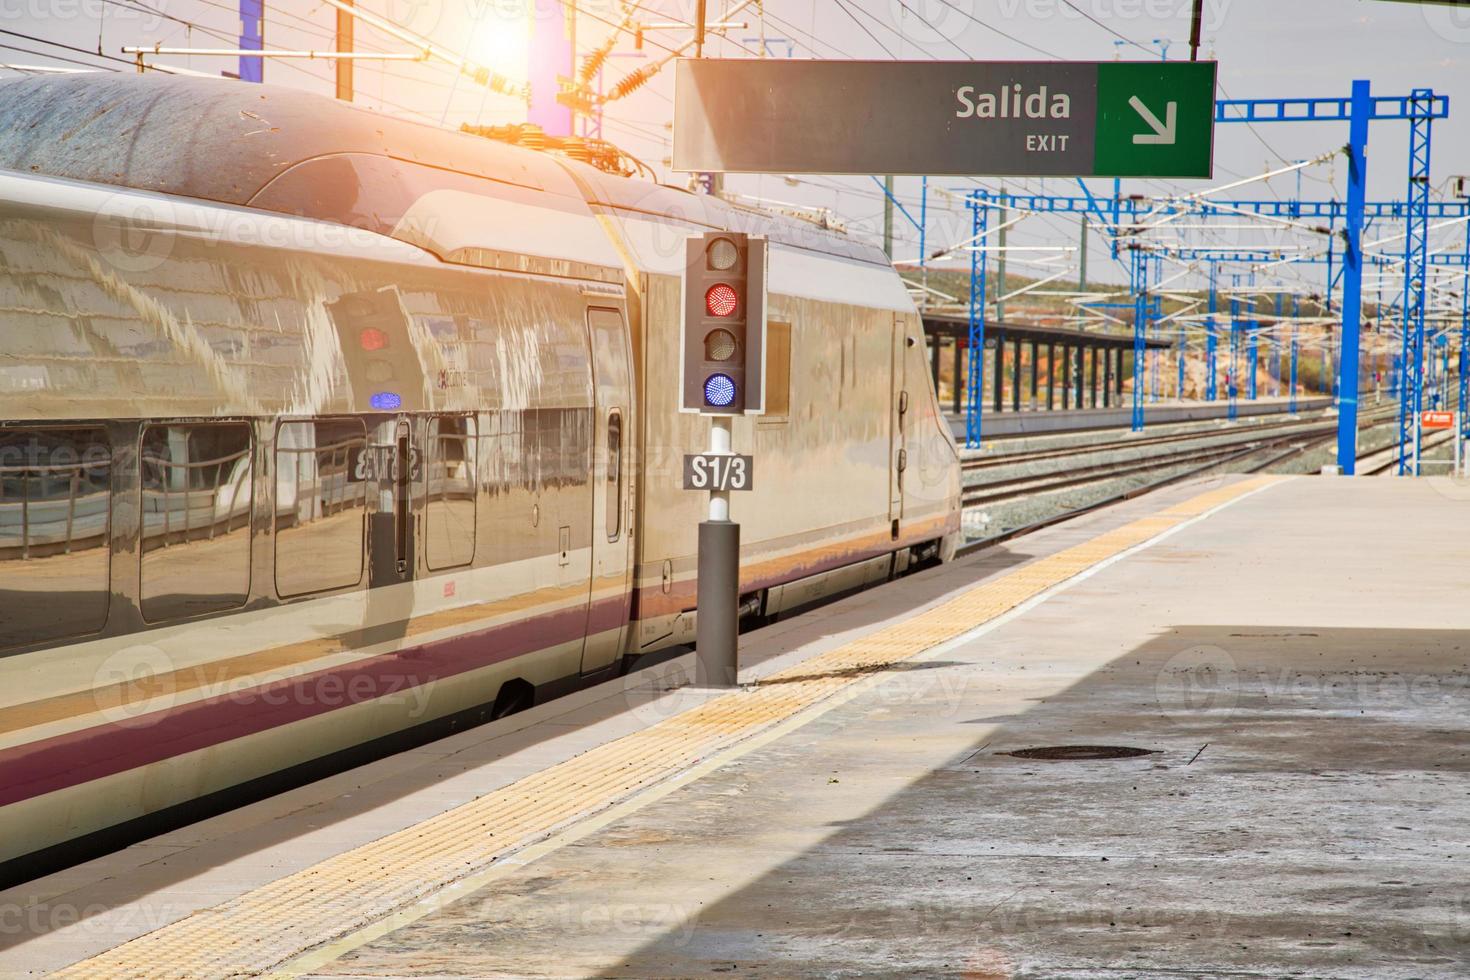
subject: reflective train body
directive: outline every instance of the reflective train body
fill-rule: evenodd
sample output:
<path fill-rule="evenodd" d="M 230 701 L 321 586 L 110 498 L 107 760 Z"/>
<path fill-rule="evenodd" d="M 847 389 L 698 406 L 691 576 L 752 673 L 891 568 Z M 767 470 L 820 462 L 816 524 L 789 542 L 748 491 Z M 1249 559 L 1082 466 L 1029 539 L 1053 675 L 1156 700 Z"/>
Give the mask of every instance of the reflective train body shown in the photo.
<path fill-rule="evenodd" d="M 19 869 L 71 841 L 188 807 L 415 731 L 499 714 L 616 672 L 630 657 L 693 640 L 696 530 L 705 496 L 679 489 L 681 455 L 705 446 L 709 421 L 677 412 L 680 282 L 685 237 L 721 227 L 767 236 L 771 244 L 767 414 L 735 420 L 734 445 L 757 460 L 757 487 L 732 503 L 743 537 L 741 587 L 745 611 L 764 617 L 952 555 L 959 533 L 959 465 L 926 369 L 921 322 L 883 254 L 838 233 L 533 153 L 375 115 L 302 93 L 205 80 L 86 75 L 0 84 L 0 636 L 0 868 Z"/>

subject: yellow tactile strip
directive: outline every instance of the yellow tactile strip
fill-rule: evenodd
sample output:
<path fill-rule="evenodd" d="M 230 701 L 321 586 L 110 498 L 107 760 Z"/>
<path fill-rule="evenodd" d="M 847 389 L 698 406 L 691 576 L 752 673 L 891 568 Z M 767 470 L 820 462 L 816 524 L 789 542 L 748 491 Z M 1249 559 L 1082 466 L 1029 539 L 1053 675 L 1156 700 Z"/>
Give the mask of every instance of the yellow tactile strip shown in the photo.
<path fill-rule="evenodd" d="M 753 690 L 721 696 L 443 813 L 183 919 L 54 974 L 59 977 L 141 978 L 250 976 L 268 971 L 310 948 L 349 933 L 483 868 L 578 818 L 606 808 L 800 712 L 860 678 L 962 634 L 1082 572 L 1211 509 L 1278 480 L 1258 476 L 1220 487 L 1003 575 L 921 613 L 763 679 Z"/>

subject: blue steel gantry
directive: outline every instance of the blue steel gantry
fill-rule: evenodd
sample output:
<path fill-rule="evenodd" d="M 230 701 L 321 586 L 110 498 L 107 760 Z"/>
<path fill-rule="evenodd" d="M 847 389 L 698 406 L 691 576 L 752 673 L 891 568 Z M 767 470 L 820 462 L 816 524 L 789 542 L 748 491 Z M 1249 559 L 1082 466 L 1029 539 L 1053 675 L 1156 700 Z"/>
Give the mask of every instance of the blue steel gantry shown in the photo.
<path fill-rule="evenodd" d="M 1205 398 L 1218 398 L 1216 370 L 1218 296 L 1216 271 L 1221 264 L 1279 265 L 1285 262 L 1327 265 L 1326 309 L 1331 313 L 1333 291 L 1341 280 L 1340 337 L 1334 387 L 1339 406 L 1337 457 L 1341 472 L 1350 476 L 1356 468 L 1364 264 L 1384 267 L 1395 263 L 1377 255 L 1364 258 L 1363 233 L 1372 221 L 1404 222 L 1405 231 L 1400 368 L 1400 465 L 1402 470 L 1423 400 L 1426 305 L 1433 265 L 1458 265 L 1470 276 L 1470 220 L 1464 256 L 1431 255 L 1427 247 L 1429 220 L 1470 218 L 1470 202 L 1429 199 L 1432 121 L 1449 115 L 1448 97 L 1417 88 L 1409 96 L 1374 96 L 1367 80 L 1358 80 L 1345 98 L 1217 100 L 1216 123 L 1348 121 L 1348 190 L 1345 200 L 1212 200 L 1201 194 L 1161 200 L 1122 195 L 1115 180 L 1113 198 L 1099 198 L 1079 179 L 1080 195 L 1009 195 L 1003 206 L 1010 211 L 1047 214 L 1078 213 L 1094 218 L 1110 235 L 1114 259 L 1127 249 L 1134 322 L 1133 428 L 1142 429 L 1147 368 L 1146 339 L 1150 326 L 1161 318 L 1160 297 L 1150 282 L 1157 282 L 1155 253 L 1185 262 L 1207 263 L 1209 274 L 1208 314 L 1203 317 L 1206 353 Z M 1312 229 L 1327 236 L 1325 255 L 1282 258 L 1278 249 L 1173 247 L 1137 239 L 1147 220 L 1170 221 L 1185 215 L 1202 219 L 1247 215 L 1290 220 L 1326 219 L 1326 226 Z M 1409 193 L 1404 201 L 1366 200 L 1366 151 L 1371 121 L 1404 120 L 1410 122 Z M 970 361 L 966 406 L 968 447 L 981 444 L 980 410 L 986 286 L 984 246 L 971 246 Z M 1228 384 L 1232 418 L 1240 385 L 1238 360 L 1243 332 L 1250 348 L 1249 398 L 1257 395 L 1256 369 L 1260 321 L 1244 316 L 1237 297 L 1231 296 L 1231 367 Z M 973 213 L 972 242 L 983 242 L 989 210 L 1002 206 L 985 191 L 971 191 L 966 200 Z M 1467 344 L 1470 340 L 1470 298 L 1463 298 L 1460 331 L 1459 403 L 1464 420 L 1467 397 Z M 1291 409 L 1295 409 L 1298 350 L 1295 322 L 1300 307 L 1294 294 L 1291 339 Z M 1180 350 L 1178 390 L 1182 393 L 1184 371 Z M 1286 341 L 1274 337 L 1278 357 Z M 1083 309 L 1109 304 L 1081 303 Z"/>

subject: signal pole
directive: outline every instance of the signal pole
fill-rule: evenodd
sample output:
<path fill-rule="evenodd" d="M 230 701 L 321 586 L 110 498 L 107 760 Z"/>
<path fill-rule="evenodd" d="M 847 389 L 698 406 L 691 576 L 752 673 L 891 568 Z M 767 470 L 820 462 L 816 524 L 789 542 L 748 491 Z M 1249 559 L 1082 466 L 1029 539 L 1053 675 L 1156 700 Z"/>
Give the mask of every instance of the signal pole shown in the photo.
<path fill-rule="evenodd" d="M 700 523 L 698 532 L 697 575 L 696 656 L 695 684 L 700 687 L 727 688 L 738 686 L 738 622 L 740 525 L 730 520 L 729 491 L 711 488 L 709 497 L 707 519 Z M 708 456 L 728 458 L 732 456 L 731 417 L 712 415 Z"/>
<path fill-rule="evenodd" d="M 684 457 L 683 489 L 709 491 L 706 519 L 698 525 L 696 645 L 695 683 L 700 687 L 731 688 L 738 683 L 738 650 L 740 529 L 730 516 L 730 492 L 753 489 L 753 459 L 732 450 L 732 417 L 764 412 L 764 387 L 767 269 L 767 240 L 737 232 L 711 232 L 686 239 L 680 366 L 680 412 L 698 414 L 711 420 L 708 451 Z"/>
<path fill-rule="evenodd" d="M 1193 4 L 1190 40 L 1190 62 L 1198 61 L 1198 54 L 1201 41 L 1201 25 L 1204 0 L 1194 0 Z"/>

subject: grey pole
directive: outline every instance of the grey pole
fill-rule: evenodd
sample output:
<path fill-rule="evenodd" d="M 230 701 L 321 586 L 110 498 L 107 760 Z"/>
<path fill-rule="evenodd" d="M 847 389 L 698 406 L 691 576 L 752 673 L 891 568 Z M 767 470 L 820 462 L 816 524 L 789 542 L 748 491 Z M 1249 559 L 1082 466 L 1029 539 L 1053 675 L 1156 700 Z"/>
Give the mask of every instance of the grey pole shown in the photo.
<path fill-rule="evenodd" d="M 729 491 L 711 490 L 707 520 L 699 525 L 697 571 L 696 664 L 695 684 L 701 687 L 728 688 L 737 686 L 738 670 L 739 542 L 739 525 L 729 519 Z M 731 420 L 727 417 L 711 417 L 710 455 L 731 455 Z"/>

